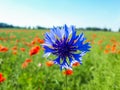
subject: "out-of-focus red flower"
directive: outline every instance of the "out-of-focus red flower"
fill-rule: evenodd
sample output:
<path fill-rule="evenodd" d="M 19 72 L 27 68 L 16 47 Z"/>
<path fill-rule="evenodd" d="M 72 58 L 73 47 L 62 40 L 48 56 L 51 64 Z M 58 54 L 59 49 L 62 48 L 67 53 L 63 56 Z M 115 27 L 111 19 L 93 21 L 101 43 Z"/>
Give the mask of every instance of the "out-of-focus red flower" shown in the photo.
<path fill-rule="evenodd" d="M 8 50 L 8 48 L 1 45 L 0 46 L 0 52 L 7 52 Z"/>
<path fill-rule="evenodd" d="M 11 49 L 13 50 L 17 50 L 17 46 L 15 46 Z"/>
<path fill-rule="evenodd" d="M 3 76 L 1 72 L 0 75 L 0 83 L 6 80 Z"/>
<path fill-rule="evenodd" d="M 17 54 L 17 50 L 13 50 L 12 52 L 15 56 Z"/>
<path fill-rule="evenodd" d="M 3 47 L 0 43 L 0 48 Z"/>
<path fill-rule="evenodd" d="M 97 36 L 98 35 L 94 34 L 93 33 L 92 38 L 96 38 Z"/>
<path fill-rule="evenodd" d="M 25 60 L 26 63 L 28 63 L 32 62 L 32 60 L 28 58 L 28 59 Z"/>
<path fill-rule="evenodd" d="M 51 66 L 55 63 L 52 61 L 47 61 L 46 64 L 46 66 L 50 67 Z"/>
<path fill-rule="evenodd" d="M 30 57 L 31 56 L 34 55 L 38 53 L 40 49 L 40 46 L 34 46 L 34 48 L 33 46 L 29 52 Z"/>
<path fill-rule="evenodd" d="M 31 61 L 32 63 L 32 60 L 28 58 L 28 59 L 25 60 L 22 65 L 22 68 L 26 68 Z"/>
<path fill-rule="evenodd" d="M 111 50 L 105 49 L 104 52 L 106 54 L 108 54 L 110 51 Z"/>
<path fill-rule="evenodd" d="M 112 53 L 115 53 L 116 51 L 116 47 L 112 47 L 111 50 Z"/>
<path fill-rule="evenodd" d="M 20 40 L 16 40 L 17 43 L 21 41 Z"/>
<path fill-rule="evenodd" d="M 73 73 L 74 72 L 70 69 L 68 69 L 63 72 L 65 75 L 72 75 Z"/>
<path fill-rule="evenodd" d="M 28 65 L 27 61 L 26 63 L 25 61 L 22 65 L 22 68 L 26 68 Z"/>
<path fill-rule="evenodd" d="M 106 49 L 110 49 L 112 47 L 109 45 L 110 44 L 106 45 Z"/>
<path fill-rule="evenodd" d="M 81 64 L 79 62 L 75 62 L 75 64 L 74 62 L 72 66 L 75 66 L 73 67 L 78 66 Z"/>
<path fill-rule="evenodd" d="M 25 50 L 25 48 L 20 48 L 20 50 L 24 52 Z"/>
<path fill-rule="evenodd" d="M 43 42 L 45 41 L 39 38 L 36 40 L 41 44 L 45 43 Z"/>
<path fill-rule="evenodd" d="M 36 43 L 33 39 L 33 41 L 31 41 L 31 44 L 35 44 Z"/>
<path fill-rule="evenodd" d="M 37 35 L 31 43 L 33 44 L 37 43 L 42 44 L 44 43 L 44 40 L 39 38 Z"/>
<path fill-rule="evenodd" d="M 103 40 L 99 40 L 98 43 L 98 45 L 102 44 Z"/>

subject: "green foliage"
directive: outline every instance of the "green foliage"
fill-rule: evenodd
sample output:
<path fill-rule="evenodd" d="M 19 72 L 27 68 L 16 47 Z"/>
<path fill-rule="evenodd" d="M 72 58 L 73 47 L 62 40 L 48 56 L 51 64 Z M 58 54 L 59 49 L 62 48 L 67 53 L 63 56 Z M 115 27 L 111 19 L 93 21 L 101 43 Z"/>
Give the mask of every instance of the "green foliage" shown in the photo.
<path fill-rule="evenodd" d="M 3 73 L 3 74 L 6 79 L 4 82 L 0 83 L 0 90 L 65 90 L 65 76 L 61 70 L 60 72 L 59 66 L 55 65 L 51 67 L 47 67 L 45 63 L 49 60 L 43 57 L 43 50 L 41 49 L 39 53 L 31 57 L 29 55 L 29 51 L 31 47 L 29 47 L 24 44 L 25 42 L 29 43 L 36 37 L 43 39 L 43 34 L 47 31 L 43 30 L 4 30 L 0 30 L 0 38 L 4 38 L 6 40 L 0 40 L 0 44 L 9 48 L 8 52 L 4 53 L 0 52 L 0 72 Z M 73 68 L 73 74 L 74 75 L 68 76 L 68 90 L 120 90 L 120 54 L 112 53 L 104 54 L 104 50 L 107 44 L 111 44 L 110 40 L 113 38 L 118 42 L 120 43 L 120 33 L 106 32 L 91 32 L 85 31 L 85 35 L 89 41 L 93 41 L 94 39 L 94 45 L 92 42 L 91 45 L 92 47 L 90 52 L 83 56 L 83 64 L 79 66 Z M 24 62 L 26 58 L 30 58 L 33 60 L 25 69 L 21 68 L 22 63 Z M 15 56 L 12 52 L 12 47 L 16 45 L 17 45 L 18 48 L 17 53 Z M 23 47 L 27 50 L 24 52 L 20 51 L 21 46 L 22 47 Z M 99 40 L 103 40 L 102 44 L 98 45 Z M 40 68 L 38 65 L 40 62 L 42 65 Z M 93 38 L 93 34 L 97 35 Z M 101 45 L 102 49 L 99 49 Z M 120 48 L 117 49 L 120 50 Z"/>

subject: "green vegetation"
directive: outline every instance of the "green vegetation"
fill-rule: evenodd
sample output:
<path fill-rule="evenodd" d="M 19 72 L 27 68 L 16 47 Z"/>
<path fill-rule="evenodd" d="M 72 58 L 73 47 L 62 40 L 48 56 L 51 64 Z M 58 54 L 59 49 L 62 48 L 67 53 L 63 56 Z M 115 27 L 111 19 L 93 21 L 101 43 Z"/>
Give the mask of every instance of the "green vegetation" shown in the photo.
<path fill-rule="evenodd" d="M 43 34 L 47 31 L 45 30 L 11 30 L 13 29 L 4 30 L 0 29 L 0 45 L 4 46 L 8 48 L 8 52 L 0 52 L 0 71 L 6 79 L 5 81 L 0 83 L 0 90 L 65 90 L 65 76 L 62 71 L 60 71 L 59 67 L 56 65 L 49 67 L 46 66 L 47 59 L 43 57 L 43 50 L 41 46 L 39 53 L 35 55 L 31 56 L 29 56 L 29 52 L 32 47 L 36 45 L 39 45 L 39 43 L 36 43 L 31 46 L 28 45 L 37 37 L 41 39 L 43 39 Z M 73 75 L 69 76 L 68 77 L 68 85 L 67 89 L 70 90 L 120 90 L 120 33 L 110 32 L 97 32 L 87 31 L 83 33 L 85 33 L 85 37 L 91 42 L 91 47 L 92 45 L 91 51 L 86 54 L 83 58 L 83 64 L 79 66 L 73 68 Z M 28 57 L 29 58 L 33 61 L 25 68 L 21 67 L 23 63 Z M 16 52 L 16 54 L 13 54 L 13 47 L 15 46 L 17 47 Z M 109 49 L 108 47 L 109 52 L 104 51 L 108 48 L 106 47 L 110 45 Z M 24 52 L 19 49 L 21 48 L 25 48 Z M 112 50 L 113 46 L 115 46 L 115 51 Z M 39 64 L 43 64 L 41 66 L 37 65 Z M 80 33 L 80 31 L 77 32 Z"/>

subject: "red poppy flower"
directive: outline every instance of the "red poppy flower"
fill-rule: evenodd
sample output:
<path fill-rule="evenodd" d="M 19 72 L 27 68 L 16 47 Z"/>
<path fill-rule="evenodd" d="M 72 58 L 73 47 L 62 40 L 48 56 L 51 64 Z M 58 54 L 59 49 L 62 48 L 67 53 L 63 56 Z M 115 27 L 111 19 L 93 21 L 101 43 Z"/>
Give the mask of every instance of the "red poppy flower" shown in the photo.
<path fill-rule="evenodd" d="M 36 47 L 32 47 L 29 53 L 30 56 L 34 55 L 38 53 L 40 49 L 40 46 L 34 46 Z"/>
<path fill-rule="evenodd" d="M 26 68 L 28 65 L 27 61 L 26 63 L 25 61 L 22 65 L 22 68 Z"/>
<path fill-rule="evenodd" d="M 20 50 L 24 52 L 25 50 L 25 48 L 20 48 Z"/>
<path fill-rule="evenodd" d="M 17 55 L 17 50 L 13 50 L 12 53 L 15 55 Z"/>
<path fill-rule="evenodd" d="M 11 49 L 13 50 L 17 50 L 17 46 L 15 46 Z"/>
<path fill-rule="evenodd" d="M 73 67 L 78 66 L 81 64 L 79 62 L 75 62 L 75 64 L 74 62 L 72 66 L 75 66 Z"/>
<path fill-rule="evenodd" d="M 72 75 L 73 73 L 74 72 L 70 69 L 68 69 L 63 72 L 65 75 Z"/>
<path fill-rule="evenodd" d="M 0 46 L 0 52 L 7 52 L 8 50 L 8 48 L 1 45 Z"/>
<path fill-rule="evenodd" d="M 50 67 L 51 66 L 55 63 L 52 61 L 47 61 L 46 64 L 46 66 Z"/>
<path fill-rule="evenodd" d="M 32 60 L 30 59 L 26 59 L 25 62 L 28 63 L 32 62 Z"/>
<path fill-rule="evenodd" d="M 36 40 L 41 44 L 45 43 L 43 42 L 45 41 L 39 38 Z"/>
<path fill-rule="evenodd" d="M 3 76 L 1 72 L 0 75 L 0 83 L 6 80 Z"/>
<path fill-rule="evenodd" d="M 31 59 L 27 59 L 23 62 L 22 67 L 22 68 L 26 68 L 31 61 L 32 63 L 32 60 Z"/>

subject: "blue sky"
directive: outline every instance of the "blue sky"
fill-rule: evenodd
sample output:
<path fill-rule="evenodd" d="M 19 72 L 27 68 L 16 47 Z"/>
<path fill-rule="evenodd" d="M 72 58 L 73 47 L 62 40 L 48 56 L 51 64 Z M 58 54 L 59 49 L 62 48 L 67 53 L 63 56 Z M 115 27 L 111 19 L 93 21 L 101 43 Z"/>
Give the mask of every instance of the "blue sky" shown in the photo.
<path fill-rule="evenodd" d="M 38 25 L 50 27 L 55 26 L 61 26 L 65 24 L 70 25 L 74 25 L 77 27 L 98 27 L 105 28 L 103 27 L 111 28 L 115 31 L 117 31 L 120 26 L 120 0 L 0 0 L 0 22 L 4 22 L 16 25 L 23 26 L 34 26 Z"/>

